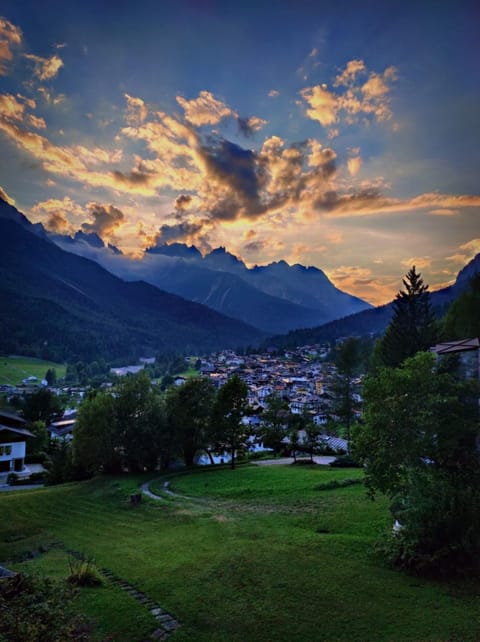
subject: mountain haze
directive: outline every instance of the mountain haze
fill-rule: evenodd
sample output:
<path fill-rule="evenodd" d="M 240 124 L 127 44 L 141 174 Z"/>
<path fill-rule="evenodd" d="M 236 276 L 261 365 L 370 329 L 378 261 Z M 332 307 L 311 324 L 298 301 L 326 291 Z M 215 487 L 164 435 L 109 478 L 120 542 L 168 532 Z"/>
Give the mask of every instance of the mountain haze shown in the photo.
<path fill-rule="evenodd" d="M 156 246 L 146 250 L 142 259 L 138 261 L 116 256 L 107 248 L 98 249 L 97 239 L 85 235 L 81 238 L 76 234 L 75 239 L 55 236 L 51 238 L 64 249 L 88 256 L 124 280 L 144 280 L 162 289 L 207 306 L 219 312 L 254 326 L 267 333 L 283 333 L 296 328 L 312 327 L 372 306 L 358 298 L 338 290 L 320 269 L 298 265 L 290 266 L 284 261 L 250 269 L 239 259 L 222 248 L 218 248 L 203 257 L 197 248 L 179 243 Z"/>
<path fill-rule="evenodd" d="M 1 327 L 0 350 L 5 353 L 13 352 L 32 353 L 62 359 L 128 358 L 174 351 L 182 352 L 209 351 L 258 341 L 261 336 L 259 331 L 236 320 L 228 318 L 206 307 L 165 292 L 145 282 L 126 282 L 111 274 L 95 262 L 63 250 L 41 235 L 36 228 L 21 218 L 17 211 L 6 203 L 0 202 L 0 296 L 2 303 L 0 314 Z"/>

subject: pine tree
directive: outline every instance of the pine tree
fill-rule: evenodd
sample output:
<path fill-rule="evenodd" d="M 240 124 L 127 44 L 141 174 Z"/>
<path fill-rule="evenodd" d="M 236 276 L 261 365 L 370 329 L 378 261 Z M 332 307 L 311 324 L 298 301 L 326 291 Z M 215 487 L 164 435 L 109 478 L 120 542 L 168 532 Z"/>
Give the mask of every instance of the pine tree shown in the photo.
<path fill-rule="evenodd" d="M 430 293 L 420 274 L 416 272 L 415 265 L 408 272 L 402 282 L 405 288 L 396 295 L 393 317 L 380 343 L 379 353 L 383 365 L 391 367 L 397 367 L 407 358 L 413 356 L 418 352 L 427 350 L 436 342 L 436 325 L 430 302 Z"/>

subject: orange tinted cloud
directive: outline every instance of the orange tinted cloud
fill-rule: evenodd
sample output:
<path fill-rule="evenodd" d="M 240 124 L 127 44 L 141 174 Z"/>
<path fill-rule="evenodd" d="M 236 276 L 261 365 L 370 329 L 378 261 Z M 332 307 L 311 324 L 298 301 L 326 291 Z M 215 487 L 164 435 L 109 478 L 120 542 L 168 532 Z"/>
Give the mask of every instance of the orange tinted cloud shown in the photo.
<path fill-rule="evenodd" d="M 110 238 L 118 228 L 120 228 L 125 222 L 125 215 L 121 210 L 110 204 L 100 204 L 92 202 L 86 205 L 92 221 L 82 223 L 82 231 L 90 233 L 96 233 L 103 238 Z"/>
<path fill-rule="evenodd" d="M 64 64 L 61 58 L 56 54 L 55 54 L 48 58 L 44 58 L 33 54 L 24 54 L 24 57 L 28 60 L 32 61 L 34 65 L 34 74 L 40 81 L 51 80 L 56 77 L 60 69 Z"/>
<path fill-rule="evenodd" d="M 388 276 L 381 277 L 376 273 L 374 274 L 368 267 L 352 266 L 341 266 L 332 270 L 325 270 L 328 276 L 339 289 L 349 292 L 353 292 L 360 297 L 375 305 L 380 305 L 391 300 L 394 292 L 398 290 L 398 277 L 393 278 Z"/>
<path fill-rule="evenodd" d="M 126 122 L 131 126 L 135 126 L 139 125 L 144 122 L 148 114 L 148 110 L 144 102 L 141 98 L 137 97 L 133 97 L 126 93 L 124 95 L 127 102 Z"/>
<path fill-rule="evenodd" d="M 22 31 L 5 18 L 0 17 L 0 75 L 6 75 L 8 70 L 8 63 L 13 59 L 12 46 L 20 46 L 22 42 Z"/>
<path fill-rule="evenodd" d="M 353 157 L 348 159 L 347 162 L 347 167 L 349 172 L 352 177 L 355 177 L 361 169 L 362 161 L 361 157 L 357 156 L 358 157 Z"/>
<path fill-rule="evenodd" d="M 24 116 L 25 106 L 24 101 L 20 102 L 15 96 L 8 94 L 0 94 L 0 116 L 9 120 L 22 121 Z"/>
<path fill-rule="evenodd" d="M 310 118 L 317 121 L 324 127 L 329 127 L 343 120 L 348 124 L 352 124 L 358 121 L 359 116 L 370 116 L 380 122 L 390 119 L 392 115 L 389 103 L 389 95 L 392 83 L 396 78 L 396 69 L 392 66 L 387 68 L 383 73 L 369 72 L 362 60 L 353 60 L 348 62 L 345 68 L 335 79 L 334 87 L 338 88 L 337 92 L 329 90 L 326 84 L 318 85 L 302 89 L 299 93 L 307 104 L 306 114 Z M 358 76 L 368 76 L 365 82 L 360 83 Z"/>
<path fill-rule="evenodd" d="M 236 115 L 235 112 L 222 101 L 214 97 L 211 92 L 203 90 L 199 94 L 198 98 L 190 100 L 185 99 L 181 96 L 176 97 L 177 101 L 183 109 L 185 114 L 185 119 L 194 126 L 213 125 L 218 124 L 224 117 Z"/>

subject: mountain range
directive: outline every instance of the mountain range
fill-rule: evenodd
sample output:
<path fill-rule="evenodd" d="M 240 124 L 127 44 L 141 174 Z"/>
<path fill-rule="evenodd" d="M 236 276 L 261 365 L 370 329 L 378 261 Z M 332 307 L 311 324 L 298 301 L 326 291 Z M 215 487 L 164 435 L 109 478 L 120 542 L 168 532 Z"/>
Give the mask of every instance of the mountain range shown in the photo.
<path fill-rule="evenodd" d="M 318 326 L 331 320 L 370 308 L 370 304 L 335 287 L 324 273 L 316 267 L 307 267 L 297 264 L 290 266 L 284 261 L 248 268 L 245 263 L 221 247 L 215 249 L 203 257 L 196 247 L 178 243 L 156 246 L 146 250 L 141 260 L 133 260 L 123 256 L 114 246 L 104 246 L 103 241 L 97 235 L 78 232 L 73 238 L 55 235 L 51 237 L 54 242 L 64 249 L 93 259 L 111 272 L 125 280 L 143 280 L 164 290 L 205 305 L 223 314 L 243 321 L 268 334 L 287 332 L 292 329 Z"/>
<path fill-rule="evenodd" d="M 115 276 L 93 261 L 62 250 L 49 239 L 43 228 L 33 225 L 13 207 L 1 200 L 0 205 L 0 305 L 0 352 L 7 353 L 33 354 L 57 360 L 92 361 L 102 357 L 106 359 L 129 359 L 170 352 L 206 352 L 227 347 L 234 347 L 258 342 L 263 336 L 260 331 L 240 321 L 226 317 L 204 306 L 163 291 L 145 282 L 126 282 Z"/>
<path fill-rule="evenodd" d="M 223 248 L 218 248 L 203 257 L 196 247 L 177 243 L 150 248 L 139 261 L 133 261 L 95 234 L 79 231 L 73 238 L 50 234 L 39 224 L 33 224 L 12 206 L 0 200 L 0 335 L 0 352 L 32 354 L 59 360 L 131 359 L 141 356 L 171 352 L 195 353 L 262 343 L 284 347 L 327 341 L 343 336 L 382 334 L 392 317 L 393 302 L 376 308 L 335 288 L 322 271 L 314 267 L 290 266 L 283 261 L 250 268 Z M 432 304 L 439 314 L 467 287 L 471 277 L 480 270 L 480 254 L 458 273 L 454 285 L 431 293 Z"/>
<path fill-rule="evenodd" d="M 279 348 L 292 348 L 298 346 L 326 342 L 342 337 L 355 336 L 382 335 L 392 318 L 394 301 L 387 304 L 338 319 L 315 328 L 295 330 L 286 334 L 269 337 L 264 346 L 270 345 Z M 477 254 L 458 274 L 454 283 L 450 286 L 431 292 L 430 297 L 432 308 L 438 319 L 442 317 L 450 304 L 463 292 L 468 289 L 471 278 L 480 271 L 480 254 Z"/>

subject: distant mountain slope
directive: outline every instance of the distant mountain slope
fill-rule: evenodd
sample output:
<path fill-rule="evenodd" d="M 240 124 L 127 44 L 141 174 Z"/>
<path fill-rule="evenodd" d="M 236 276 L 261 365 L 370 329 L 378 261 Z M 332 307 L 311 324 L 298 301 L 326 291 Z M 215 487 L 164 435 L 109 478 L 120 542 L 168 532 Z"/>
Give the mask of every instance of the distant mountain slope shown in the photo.
<path fill-rule="evenodd" d="M 174 351 L 208 351 L 258 341 L 261 335 L 257 330 L 238 321 L 223 316 L 201 305 L 190 302 L 142 282 L 125 282 L 109 273 L 95 262 L 64 251 L 51 242 L 29 231 L 28 227 L 0 216 L 0 322 L 2 330 L 0 338 L 0 352 L 43 352 L 60 359 L 130 358 L 143 355 Z"/>
<path fill-rule="evenodd" d="M 77 234 L 74 238 L 53 236 L 54 241 L 67 251 L 88 255 L 110 271 L 125 280 L 144 280 L 164 290 L 205 305 L 226 315 L 243 321 L 268 333 L 282 333 L 294 328 L 311 327 L 371 306 L 362 300 L 340 291 L 329 281 L 325 274 L 316 268 L 306 268 L 300 265 L 290 266 L 284 261 L 266 266 L 249 269 L 244 263 L 223 248 L 218 248 L 203 257 L 195 247 L 177 243 L 149 248 L 141 261 L 133 261 L 125 257 L 116 258 L 106 249 L 98 251 L 98 237 L 91 239 L 89 234 L 81 237 Z"/>
<path fill-rule="evenodd" d="M 346 336 L 365 336 L 369 334 L 382 334 L 390 322 L 393 312 L 393 301 L 387 304 L 373 309 L 367 310 L 324 324 L 319 327 L 292 331 L 284 335 L 275 336 L 268 339 L 267 344 L 285 348 L 289 348 L 327 341 Z M 451 302 L 462 292 L 468 288 L 469 282 L 473 275 L 480 272 L 480 254 L 477 254 L 458 274 L 455 283 L 448 287 L 431 292 L 431 303 L 438 316 L 442 316 Z"/>

